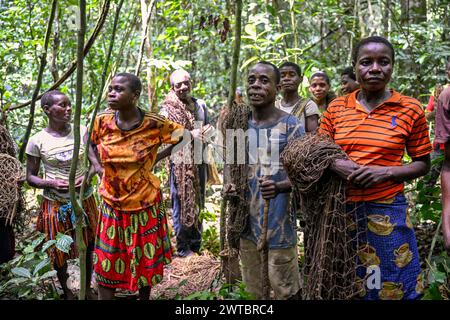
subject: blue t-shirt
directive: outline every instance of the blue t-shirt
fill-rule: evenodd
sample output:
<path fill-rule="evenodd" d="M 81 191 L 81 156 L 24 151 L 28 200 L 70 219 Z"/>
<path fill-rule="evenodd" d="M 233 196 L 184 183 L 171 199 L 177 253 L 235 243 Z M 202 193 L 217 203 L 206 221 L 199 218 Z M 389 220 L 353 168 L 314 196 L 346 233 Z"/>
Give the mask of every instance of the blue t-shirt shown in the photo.
<path fill-rule="evenodd" d="M 248 199 L 250 203 L 249 218 L 247 222 L 247 226 L 242 235 L 243 238 L 250 240 L 257 244 L 260 237 L 263 222 L 264 208 L 264 200 L 261 196 L 258 179 L 263 176 L 269 175 L 271 180 L 278 182 L 286 179 L 287 175 L 281 163 L 279 156 L 284 149 L 289 139 L 301 137 L 306 133 L 298 118 L 292 115 L 286 114 L 278 123 L 262 126 L 258 126 L 251 120 L 249 120 L 248 138 L 249 144 L 249 175 L 248 180 L 249 188 Z M 276 197 L 270 200 L 268 231 L 267 239 L 269 248 L 273 249 L 295 247 L 297 237 L 296 236 L 295 219 L 291 211 L 290 200 L 290 193 L 279 193 Z"/>

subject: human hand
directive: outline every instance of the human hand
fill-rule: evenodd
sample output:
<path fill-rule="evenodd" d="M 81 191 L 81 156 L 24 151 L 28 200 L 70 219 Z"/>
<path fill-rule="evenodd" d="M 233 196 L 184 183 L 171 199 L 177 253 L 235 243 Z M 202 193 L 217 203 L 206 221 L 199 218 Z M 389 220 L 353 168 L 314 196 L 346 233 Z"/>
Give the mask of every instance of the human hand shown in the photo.
<path fill-rule="evenodd" d="M 82 184 L 84 179 L 84 176 L 85 175 L 81 176 L 75 180 L 75 188 L 77 188 L 81 187 Z"/>
<path fill-rule="evenodd" d="M 93 169 L 92 176 L 90 177 L 91 179 L 93 175 L 96 174 L 98 175 L 100 179 L 102 178 L 103 174 L 103 167 L 99 164 L 95 164 L 93 167 Z M 90 179 L 89 180 L 90 182 Z"/>
<path fill-rule="evenodd" d="M 349 175 L 360 167 L 361 166 L 357 164 L 351 160 L 339 159 L 338 159 L 334 161 L 335 162 L 331 165 L 330 169 L 340 176 L 342 178 L 345 180 L 348 180 Z"/>
<path fill-rule="evenodd" d="M 194 129 L 190 131 L 191 134 L 194 139 L 197 139 L 203 141 L 203 134 L 201 129 Z"/>
<path fill-rule="evenodd" d="M 237 196 L 236 186 L 234 184 L 228 183 L 229 184 L 225 184 L 222 190 L 222 197 L 226 199 L 227 198 L 233 197 Z"/>
<path fill-rule="evenodd" d="M 348 181 L 354 184 L 354 185 L 359 186 L 363 188 L 367 188 L 379 183 L 385 182 L 386 181 L 392 179 L 392 175 L 391 171 L 389 167 L 373 166 L 361 166 L 361 167 L 352 172 L 348 177 Z"/>
<path fill-rule="evenodd" d="M 57 179 L 49 181 L 49 188 L 55 189 L 57 191 L 63 192 L 67 192 L 69 188 L 69 184 L 68 181 L 62 180 L 60 179 Z"/>
<path fill-rule="evenodd" d="M 276 197 L 279 192 L 279 189 L 276 182 L 272 180 L 269 179 L 259 178 L 260 187 L 262 198 L 265 200 L 269 200 Z"/>

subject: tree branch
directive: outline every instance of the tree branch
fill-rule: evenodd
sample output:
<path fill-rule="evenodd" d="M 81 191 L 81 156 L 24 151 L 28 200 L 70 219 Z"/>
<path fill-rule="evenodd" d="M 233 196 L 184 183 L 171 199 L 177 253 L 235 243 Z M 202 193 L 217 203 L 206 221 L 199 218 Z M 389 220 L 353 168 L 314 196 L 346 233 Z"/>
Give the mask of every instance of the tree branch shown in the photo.
<path fill-rule="evenodd" d="M 80 277 L 80 285 L 79 300 L 84 300 L 86 293 L 86 245 L 84 241 L 83 232 L 84 219 L 85 212 L 80 204 L 82 201 L 84 195 L 80 194 L 80 203 L 78 200 L 76 194 L 75 180 L 78 163 L 80 144 L 81 139 L 80 134 L 80 123 L 82 103 L 83 79 L 84 45 L 86 28 L 86 0 L 79 0 L 80 19 L 79 24 L 77 50 L 77 62 L 76 67 L 77 71 L 76 78 L 76 97 L 74 121 L 74 146 L 69 178 L 69 190 L 71 202 L 76 218 L 76 223 L 75 227 L 77 248 L 79 253 Z"/>
<path fill-rule="evenodd" d="M 103 91 L 105 86 L 108 69 L 114 45 L 117 28 L 121 10 L 124 0 L 120 0 L 116 10 L 109 46 L 106 58 L 101 77 L 101 90 L 98 91 L 98 94 L 95 107 L 91 117 L 89 129 L 88 140 L 85 147 L 84 162 L 85 166 L 88 167 L 88 163 L 89 147 L 91 143 L 91 134 L 93 130 L 94 120 L 98 112 L 103 95 Z M 80 189 L 80 195 L 83 195 L 85 188 L 89 172 L 86 172 L 82 185 Z"/>
<path fill-rule="evenodd" d="M 32 100 L 30 102 L 31 105 L 30 110 L 30 115 L 28 125 L 24 136 L 22 139 L 19 154 L 19 162 L 24 160 L 25 151 L 31 132 L 34 121 L 35 105 L 37 98 L 41 85 L 44 71 L 46 63 L 47 51 L 49 44 L 50 36 L 56 10 L 57 0 L 52 1 L 50 16 L 47 25 L 46 34 L 45 34 L 43 51 L 41 55 L 40 64 L 35 88 L 33 92 Z"/>
<path fill-rule="evenodd" d="M 135 71 L 136 76 L 140 75 L 139 74 L 143 56 L 144 52 L 144 48 L 146 41 L 150 41 L 147 36 L 147 29 L 149 28 L 149 24 L 155 2 L 155 0 L 152 0 L 148 6 L 147 5 L 147 10 L 143 10 L 142 11 L 143 13 L 146 11 L 145 15 L 143 14 L 142 17 L 142 39 L 141 41 L 139 53 L 137 61 L 137 65 Z M 141 0 L 141 6 L 145 6 L 145 1 Z"/>
<path fill-rule="evenodd" d="M 230 89 L 228 97 L 228 105 L 230 108 L 233 102 L 237 85 L 237 71 L 239 62 L 240 46 L 241 40 L 241 36 L 242 4 L 242 0 L 236 0 L 236 16 L 235 37 L 234 48 L 232 66 L 230 78 Z"/>
<path fill-rule="evenodd" d="M 90 38 L 84 47 L 83 56 L 84 57 L 86 56 L 94 43 L 100 32 L 105 22 L 109 9 L 111 0 L 105 0 L 103 5 L 101 14 L 97 22 L 97 24 Z M 69 78 L 76 69 L 77 64 L 77 60 L 74 60 L 68 70 L 62 75 L 60 79 L 51 86 L 47 91 L 56 89 Z M 19 105 L 13 106 L 8 107 L 5 111 L 6 112 L 18 109 L 23 108 L 31 104 L 32 100 L 26 102 Z M 43 93 L 38 96 L 36 100 L 41 99 Z"/>

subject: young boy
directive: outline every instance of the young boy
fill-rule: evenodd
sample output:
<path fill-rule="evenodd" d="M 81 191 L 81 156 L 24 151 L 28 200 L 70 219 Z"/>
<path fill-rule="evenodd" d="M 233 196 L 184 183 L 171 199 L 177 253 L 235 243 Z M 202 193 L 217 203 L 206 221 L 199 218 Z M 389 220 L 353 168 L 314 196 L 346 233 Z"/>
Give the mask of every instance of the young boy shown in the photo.
<path fill-rule="evenodd" d="M 248 122 L 249 147 L 247 151 L 249 160 L 248 184 L 247 199 L 249 203 L 249 216 L 244 230 L 240 239 L 240 252 L 243 280 L 249 292 L 257 299 L 261 299 L 263 295 L 263 288 L 261 268 L 262 260 L 260 252 L 257 248 L 257 244 L 261 236 L 263 220 L 265 201 L 270 201 L 269 206 L 267 239 L 268 251 L 269 277 L 270 285 L 274 291 L 276 299 L 287 299 L 295 297 L 300 289 L 297 257 L 295 220 L 289 208 L 291 185 L 286 173 L 280 163 L 279 155 L 283 150 L 289 139 L 304 135 L 304 129 L 297 118 L 275 107 L 275 100 L 280 87 L 280 74 L 278 68 L 269 62 L 259 62 L 249 70 L 247 94 L 251 108 L 251 112 Z"/>

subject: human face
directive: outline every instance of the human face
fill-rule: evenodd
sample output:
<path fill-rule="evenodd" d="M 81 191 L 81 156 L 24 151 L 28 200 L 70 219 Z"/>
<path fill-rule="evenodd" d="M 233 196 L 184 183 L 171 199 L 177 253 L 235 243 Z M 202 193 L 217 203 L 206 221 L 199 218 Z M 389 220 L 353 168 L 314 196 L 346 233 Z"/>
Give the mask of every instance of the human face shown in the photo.
<path fill-rule="evenodd" d="M 248 79 L 247 94 L 250 104 L 254 107 L 264 107 L 274 103 L 277 94 L 280 86 L 276 82 L 276 76 L 275 72 L 271 66 L 262 64 L 257 64 L 249 70 Z"/>
<path fill-rule="evenodd" d="M 192 84 L 190 78 L 187 74 L 180 73 L 175 75 L 174 76 L 172 80 L 172 87 L 175 93 L 181 101 L 188 101 L 191 95 Z"/>
<path fill-rule="evenodd" d="M 281 89 L 286 92 L 287 91 L 288 92 L 297 91 L 301 81 L 300 74 L 299 76 L 293 66 L 286 66 L 280 69 L 281 79 Z"/>
<path fill-rule="evenodd" d="M 393 66 L 392 53 L 389 47 L 382 43 L 368 43 L 359 49 L 359 50 L 355 64 L 355 71 L 357 79 L 360 84 L 362 89 L 369 92 L 374 92 L 384 90 L 389 82 L 393 71 Z"/>
<path fill-rule="evenodd" d="M 113 78 L 108 88 L 108 96 L 107 98 L 109 107 L 114 110 L 122 110 L 130 107 L 135 105 L 137 101 L 139 95 L 131 90 L 128 79 L 125 77 L 118 76 Z"/>
<path fill-rule="evenodd" d="M 311 81 L 311 83 L 309 89 L 310 93 L 318 100 L 321 100 L 325 98 L 328 93 L 330 89 L 330 87 L 325 78 L 320 76 L 315 76 Z"/>
<path fill-rule="evenodd" d="M 44 110 L 48 116 L 51 121 L 56 122 L 65 123 L 69 123 L 71 119 L 71 114 L 72 110 L 71 108 L 71 104 L 67 96 L 63 95 L 53 95 L 53 104 L 49 106 L 44 106 Z"/>
<path fill-rule="evenodd" d="M 341 76 L 341 90 L 343 94 L 348 94 L 356 90 L 359 86 L 358 82 L 357 82 L 351 78 L 346 74 L 345 74 Z"/>

